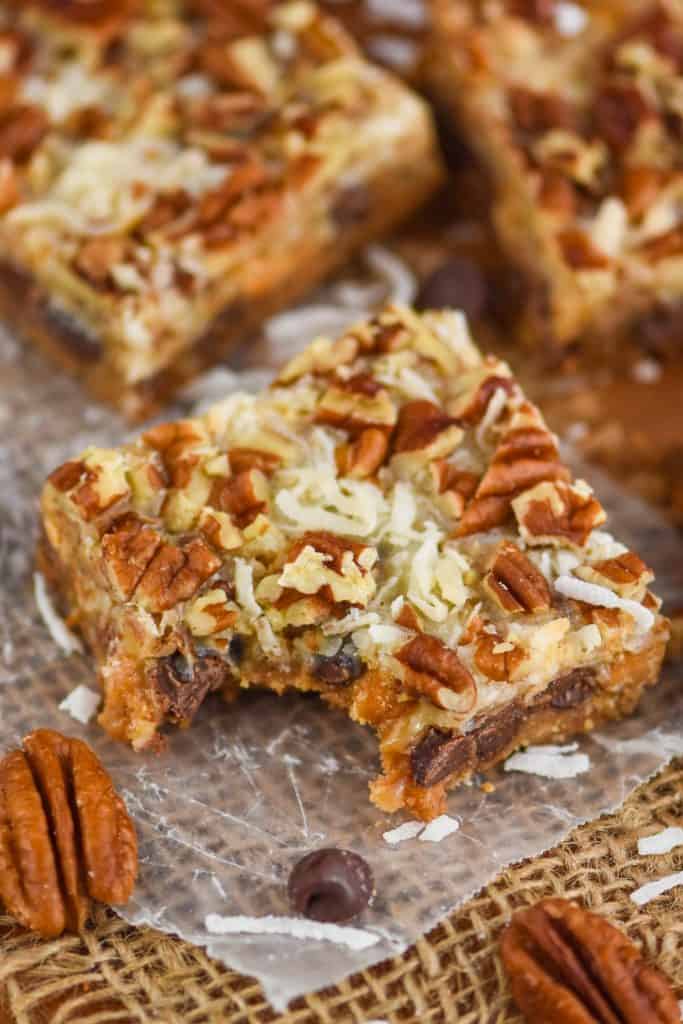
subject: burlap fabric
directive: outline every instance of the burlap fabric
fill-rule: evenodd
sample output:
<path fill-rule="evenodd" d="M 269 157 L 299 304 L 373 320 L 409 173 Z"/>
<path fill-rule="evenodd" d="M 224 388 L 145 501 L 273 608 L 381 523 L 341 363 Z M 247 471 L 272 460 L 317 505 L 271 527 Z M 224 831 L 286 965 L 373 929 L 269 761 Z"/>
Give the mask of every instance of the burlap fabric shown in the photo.
<path fill-rule="evenodd" d="M 83 938 L 69 937 L 42 943 L 15 928 L 9 919 L 0 917 L 0 978 L 2 985 L 1 1024 L 98 1024 L 162 1022 L 168 1024 L 360 1024 L 368 1021 L 476 1024 L 517 1024 L 521 1019 L 511 1005 L 497 950 L 500 930 L 512 911 L 550 895 L 574 898 L 622 926 L 650 958 L 668 972 L 683 999 L 683 886 L 639 909 L 628 898 L 633 889 L 649 879 L 683 869 L 683 849 L 658 857 L 640 857 L 637 852 L 637 837 L 683 821 L 683 761 L 678 760 L 636 791 L 618 812 L 577 829 L 561 845 L 543 856 L 506 870 L 495 881 L 402 956 L 346 980 L 343 984 L 297 1000 L 286 1015 L 275 1015 L 266 1002 L 258 984 L 209 959 L 202 950 L 149 929 L 134 929 L 103 908 L 97 911 L 94 927 Z"/>

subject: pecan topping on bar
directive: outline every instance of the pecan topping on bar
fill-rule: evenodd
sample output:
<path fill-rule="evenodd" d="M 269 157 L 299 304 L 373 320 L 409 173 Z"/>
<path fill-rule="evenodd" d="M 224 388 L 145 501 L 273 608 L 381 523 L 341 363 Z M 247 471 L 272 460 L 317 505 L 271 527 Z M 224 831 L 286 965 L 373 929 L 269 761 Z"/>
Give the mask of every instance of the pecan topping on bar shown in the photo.
<path fill-rule="evenodd" d="M 638 950 L 626 936 L 606 920 L 583 909 L 576 903 L 561 899 L 547 899 L 514 915 L 501 940 L 501 952 L 516 1004 L 530 1024 L 580 1024 L 673 1024 L 680 1019 L 679 1007 L 670 984 L 663 974 L 645 962 Z"/>
<path fill-rule="evenodd" d="M 555 482 L 544 482 L 525 491 L 512 501 L 512 505 L 522 537 L 529 545 L 547 545 L 583 547 L 593 529 L 603 524 L 606 519 L 605 511 L 586 485 L 570 484 L 559 480 Z"/>
<path fill-rule="evenodd" d="M 192 597 L 204 582 L 220 568 L 221 560 L 201 538 L 194 538 L 177 545 L 164 543 L 157 548 L 139 580 L 135 589 L 135 596 L 142 606 L 153 612 L 162 612 L 174 607 L 178 602 Z"/>
<path fill-rule="evenodd" d="M 235 477 L 217 478 L 212 487 L 209 498 L 209 504 L 218 510 L 227 513 L 233 518 L 236 525 L 243 527 L 252 522 L 259 513 L 267 509 L 269 489 L 265 475 L 258 469 L 240 471 Z"/>
<path fill-rule="evenodd" d="M 133 824 L 104 767 L 87 744 L 43 728 L 24 738 L 22 750 L 13 750 L 0 761 L 0 897 L 7 910 L 26 927 L 49 939 L 65 931 L 82 931 L 90 912 L 91 900 L 114 904 L 126 903 L 131 896 L 137 873 L 137 842 Z"/>
<path fill-rule="evenodd" d="M 570 484 L 554 438 L 503 362 L 477 353 L 460 313 L 424 313 L 390 307 L 372 322 L 355 327 L 353 344 L 317 342 L 260 395 L 233 394 L 193 420 L 152 428 L 142 439 L 115 450 L 92 449 L 53 475 L 42 496 L 47 566 L 75 605 L 83 635 L 97 646 L 105 692 L 102 725 L 140 750 L 159 742 L 165 723 L 188 722 L 211 690 L 230 700 L 250 686 L 312 691 L 378 733 L 384 775 L 371 785 L 371 798 L 387 811 L 402 807 L 427 819 L 442 811 L 446 788 L 473 771 L 491 767 L 518 744 L 591 727 L 632 707 L 642 686 L 653 679 L 667 633 L 655 599 L 648 592 L 649 572 L 607 533 L 592 530 L 605 516 L 585 484 Z M 598 598 L 622 590 L 644 606 L 639 616 L 569 600 L 553 615 L 551 595 L 569 571 L 590 596 L 597 591 L 580 582 L 582 570 L 603 576 Z M 97 487 L 99 508 L 116 499 L 105 517 L 85 519 L 75 499 L 84 486 Z M 553 519 L 535 536 L 531 499 L 547 501 Z"/>
<path fill-rule="evenodd" d="M 500 636 L 483 634 L 477 643 L 474 656 L 474 663 L 476 667 L 483 675 L 498 682 L 503 682 L 511 680 L 524 659 L 524 650 L 511 641 L 504 641 Z"/>
<path fill-rule="evenodd" d="M 643 599 L 647 587 L 654 578 L 654 574 L 636 553 L 628 551 L 613 558 L 602 560 L 589 565 L 578 566 L 574 571 L 576 575 L 587 581 L 608 587 L 624 598 L 639 600 Z"/>
<path fill-rule="evenodd" d="M 371 427 L 364 430 L 360 433 L 356 440 L 349 444 L 340 446 L 337 450 L 336 455 L 337 464 L 340 474 L 357 479 L 362 479 L 373 476 L 385 461 L 389 448 L 389 443 L 386 432 L 377 428 Z"/>
<path fill-rule="evenodd" d="M 425 695 L 438 706 L 457 711 L 467 711 L 475 699 L 476 688 L 472 676 L 457 654 L 436 637 L 424 633 L 415 637 L 396 653 L 396 658 L 410 670 L 406 681 L 409 688 Z"/>
<path fill-rule="evenodd" d="M 512 502 L 516 495 L 537 483 L 546 480 L 567 480 L 570 474 L 560 462 L 557 441 L 535 411 L 527 404 L 518 410 L 500 441 L 486 471 L 477 488 L 474 497 L 465 509 L 457 531 L 457 536 L 464 536 L 496 527 L 506 522 L 509 517 Z"/>
<path fill-rule="evenodd" d="M 551 608 L 551 595 L 546 579 L 540 571 L 513 542 L 503 542 L 497 548 L 490 568 L 484 579 L 483 586 L 499 607 L 508 614 L 525 613 L 534 613 Z"/>

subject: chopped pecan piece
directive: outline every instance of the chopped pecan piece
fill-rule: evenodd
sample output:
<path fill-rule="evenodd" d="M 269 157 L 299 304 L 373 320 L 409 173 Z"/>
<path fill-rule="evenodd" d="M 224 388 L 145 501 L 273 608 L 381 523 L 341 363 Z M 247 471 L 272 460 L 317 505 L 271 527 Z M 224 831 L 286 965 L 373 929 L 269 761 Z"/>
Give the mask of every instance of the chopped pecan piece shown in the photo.
<path fill-rule="evenodd" d="M 209 499 L 210 505 L 217 509 L 230 515 L 238 526 L 243 527 L 252 522 L 258 514 L 265 511 L 268 505 L 269 487 L 265 475 L 258 469 L 240 471 L 236 476 L 225 478 L 218 478 L 213 485 Z"/>
<path fill-rule="evenodd" d="M 49 128 L 49 122 L 47 116 L 40 107 L 28 104 L 22 104 L 13 107 L 0 117 L 0 157 L 23 161 L 28 159 L 42 140 Z"/>
<path fill-rule="evenodd" d="M 352 390 L 335 385 L 325 392 L 319 402 L 315 416 L 317 422 L 337 427 L 355 435 L 370 427 L 387 430 L 391 430 L 396 422 L 396 409 L 387 390 L 381 387 L 377 389 Z"/>
<path fill-rule="evenodd" d="M 576 127 L 577 114 L 567 99 L 555 92 L 538 92 L 522 87 L 514 87 L 509 90 L 509 98 L 512 115 L 518 128 L 524 133 L 538 134 L 555 129 L 562 128 L 571 131 Z"/>
<path fill-rule="evenodd" d="M 91 899 L 119 905 L 130 899 L 137 874 L 137 842 L 133 824 L 105 769 L 86 743 L 43 728 L 26 737 L 23 750 L 10 751 L 0 763 L 0 897 L 8 911 L 26 927 L 46 937 L 56 937 L 66 930 L 81 931 L 89 915 Z"/>
<path fill-rule="evenodd" d="M 626 167 L 623 172 L 620 184 L 620 192 L 629 213 L 633 218 L 638 219 L 646 212 L 658 197 L 664 182 L 664 175 L 660 168 L 640 165 Z"/>
<path fill-rule="evenodd" d="M 583 547 L 592 531 L 606 521 L 606 514 L 600 503 L 586 487 L 559 481 L 543 482 L 523 492 L 511 502 L 522 536 L 529 545 L 546 545 Z"/>
<path fill-rule="evenodd" d="M 336 454 L 337 465 L 339 474 L 358 479 L 363 479 L 374 475 L 384 462 L 389 448 L 389 443 L 386 432 L 380 429 L 372 427 L 362 431 L 355 441 L 347 445 L 343 445 L 338 448 Z"/>
<path fill-rule="evenodd" d="M 522 649 L 510 641 L 504 641 L 497 635 L 483 634 L 477 643 L 474 658 L 475 665 L 482 674 L 498 682 L 510 681 L 513 677 L 515 672 L 524 659 L 524 653 Z"/>
<path fill-rule="evenodd" d="M 560 899 L 547 899 L 514 915 L 501 940 L 502 959 L 509 976 L 514 1000 L 529 1024 L 659 1024 L 673 1024 L 680 1020 L 680 1010 L 670 984 L 663 974 L 645 962 L 632 942 L 608 921 L 583 909 L 576 903 Z"/>
<path fill-rule="evenodd" d="M 653 581 L 654 574 L 636 553 L 629 551 L 615 557 L 588 565 L 579 566 L 574 570 L 575 574 L 586 581 L 609 587 L 621 596 L 630 599 L 641 600 L 649 583 Z"/>
<path fill-rule="evenodd" d="M 18 202 L 20 196 L 18 184 L 13 162 L 9 158 L 0 159 L 0 214 L 4 213 L 12 207 Z"/>
<path fill-rule="evenodd" d="M 416 400 L 404 404 L 400 411 L 394 438 L 394 456 L 416 455 L 425 460 L 445 457 L 451 454 L 463 438 L 463 432 L 457 420 L 443 411 L 440 407 L 427 400 Z"/>
<path fill-rule="evenodd" d="M 640 88 L 632 84 L 615 82 L 606 85 L 598 96 L 594 108 L 597 132 L 600 137 L 605 139 L 610 146 L 619 151 L 627 149 L 635 137 L 641 123 L 653 113 Z"/>
<path fill-rule="evenodd" d="M 541 481 L 568 480 L 569 471 L 561 464 L 556 440 L 535 411 L 525 404 L 516 414 L 499 443 L 488 469 L 478 485 L 474 497 L 466 507 L 457 531 L 460 537 L 502 525 L 508 519 L 512 501 L 519 493 Z"/>
<path fill-rule="evenodd" d="M 610 259 L 605 253 L 596 247 L 587 233 L 580 228 L 568 227 L 558 233 L 557 239 L 564 261 L 574 270 L 590 270 L 607 268 L 610 264 Z"/>
<path fill-rule="evenodd" d="M 80 460 L 73 460 L 65 463 L 56 469 L 48 478 L 49 482 L 60 492 L 66 492 L 72 490 L 81 479 L 86 471 L 84 463 Z"/>
<path fill-rule="evenodd" d="M 113 267 L 123 259 L 126 247 L 126 241 L 120 237 L 113 237 L 101 236 L 86 241 L 81 247 L 75 259 L 75 266 L 82 275 L 95 284 L 100 285 L 107 281 Z"/>
<path fill-rule="evenodd" d="M 549 588 L 546 579 L 540 571 L 514 543 L 506 541 L 500 544 L 496 551 L 490 568 L 483 581 L 484 588 L 503 611 L 509 614 L 522 613 L 534 613 L 549 609 L 552 602 Z"/>
<path fill-rule="evenodd" d="M 564 174 L 557 170 L 549 168 L 541 171 L 538 193 L 539 202 L 542 208 L 558 215 L 562 215 L 568 218 L 576 212 L 578 201 L 577 191 L 571 180 Z"/>
<path fill-rule="evenodd" d="M 465 712 L 471 708 L 476 698 L 476 687 L 472 675 L 459 658 L 457 654 L 436 637 L 422 633 L 412 639 L 397 652 L 395 657 L 409 669 L 405 683 L 408 688 L 423 694 L 438 706 L 451 710 Z"/>

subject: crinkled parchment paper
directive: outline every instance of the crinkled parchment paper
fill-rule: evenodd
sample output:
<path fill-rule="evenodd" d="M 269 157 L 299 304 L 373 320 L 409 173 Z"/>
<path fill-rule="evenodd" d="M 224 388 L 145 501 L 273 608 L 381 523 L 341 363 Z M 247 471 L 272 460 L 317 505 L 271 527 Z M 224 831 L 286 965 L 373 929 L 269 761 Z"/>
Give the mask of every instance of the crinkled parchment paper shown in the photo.
<path fill-rule="evenodd" d="M 39 489 L 47 472 L 88 444 L 118 442 L 127 429 L 112 413 L 90 404 L 76 385 L 9 337 L 0 337 L 0 748 L 7 749 L 32 727 L 48 726 L 88 738 L 110 770 L 135 819 L 141 840 L 141 871 L 134 901 L 121 912 L 131 923 L 146 923 L 202 945 L 235 969 L 258 977 L 275 1008 L 282 1009 L 289 1000 L 401 951 L 510 863 L 555 845 L 575 825 L 616 807 L 631 789 L 675 754 L 683 754 L 683 689 L 674 673 L 646 699 L 638 716 L 579 742 L 580 749 L 591 756 L 592 772 L 562 782 L 503 772 L 495 776 L 495 792 L 484 794 L 475 784 L 451 795 L 448 812 L 460 820 L 461 829 L 438 844 L 413 840 L 389 847 L 381 832 L 401 823 L 370 806 L 366 785 L 376 769 L 376 746 L 370 734 L 311 698 L 251 694 L 230 707 L 216 700 L 206 704 L 192 729 L 171 735 L 167 751 L 159 756 L 136 754 L 106 739 L 95 724 L 82 727 L 57 706 L 78 683 L 95 685 L 92 664 L 79 654 L 66 658 L 51 639 L 36 610 L 31 584 Z M 354 848 L 372 864 L 378 886 L 375 903 L 358 924 L 379 936 L 379 942 L 359 952 L 325 942 L 266 935 L 211 936 L 203 927 L 206 914 L 287 915 L 286 882 L 290 867 L 301 855 L 323 844 Z M 613 532 L 635 545 L 658 570 L 658 590 L 670 601 L 683 603 L 680 541 L 650 510 L 589 471 L 611 512 Z M 275 323 L 262 342 L 264 364 L 283 357 L 306 322 L 314 331 L 377 300 L 384 290 L 350 282 L 350 288 L 325 291 L 320 297 L 318 313 Z M 217 370 L 197 389 L 192 399 L 262 382 L 264 372 L 239 375 Z M 410 280 L 386 263 L 372 268 L 391 294 L 410 300 Z"/>

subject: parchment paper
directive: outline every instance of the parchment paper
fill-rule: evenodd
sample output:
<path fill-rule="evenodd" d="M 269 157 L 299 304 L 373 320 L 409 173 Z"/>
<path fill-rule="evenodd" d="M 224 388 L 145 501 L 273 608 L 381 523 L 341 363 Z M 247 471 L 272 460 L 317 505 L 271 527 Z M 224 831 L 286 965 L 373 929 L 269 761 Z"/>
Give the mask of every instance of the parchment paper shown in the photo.
<path fill-rule="evenodd" d="M 560 841 L 575 825 L 616 807 L 630 790 L 683 750 L 683 689 L 679 672 L 670 669 L 664 682 L 647 697 L 638 716 L 578 742 L 593 764 L 590 774 L 562 781 L 498 772 L 492 794 L 473 784 L 451 795 L 448 812 L 462 822 L 460 830 L 437 845 L 415 839 L 390 848 L 381 835 L 403 819 L 380 814 L 368 801 L 366 784 L 377 768 L 376 747 L 371 735 L 311 698 L 251 694 L 228 708 L 218 700 L 207 702 L 191 730 L 173 734 L 163 756 L 137 755 L 105 738 L 95 723 L 82 727 L 57 706 L 78 682 L 95 686 L 92 663 L 83 656 L 64 657 L 51 639 L 35 608 L 31 585 L 38 494 L 47 472 L 91 443 L 118 443 L 128 431 L 114 414 L 91 404 L 75 384 L 10 337 L 0 338 L 0 752 L 16 744 L 27 731 L 44 725 L 87 738 L 109 768 L 135 819 L 141 842 L 141 871 L 134 901 L 120 912 L 132 923 L 152 925 L 204 946 L 235 969 L 258 977 L 275 1009 L 283 1009 L 289 1000 L 401 951 L 513 861 L 537 854 Z M 371 863 L 377 882 L 376 902 L 357 924 L 379 935 L 380 942 L 358 953 L 327 942 L 257 935 L 211 936 L 203 927 L 206 914 L 289 915 L 286 897 L 287 874 L 298 857 L 322 844 L 354 848 Z M 658 571 L 658 591 L 672 604 L 683 604 L 683 577 L 680 538 L 648 508 L 582 466 L 611 511 L 611 531 L 635 546 Z M 406 278 L 387 280 L 386 268 L 378 275 L 385 289 L 324 292 L 319 301 L 357 314 L 364 303 L 386 293 L 405 295 Z M 242 375 L 218 370 L 192 391 L 191 401 L 226 394 L 230 387 L 259 385 L 268 374 L 266 368 Z M 292 324 L 280 324 L 260 342 L 264 365 L 290 354 Z M 175 415 L 189 411 L 190 399 L 170 411 Z"/>

